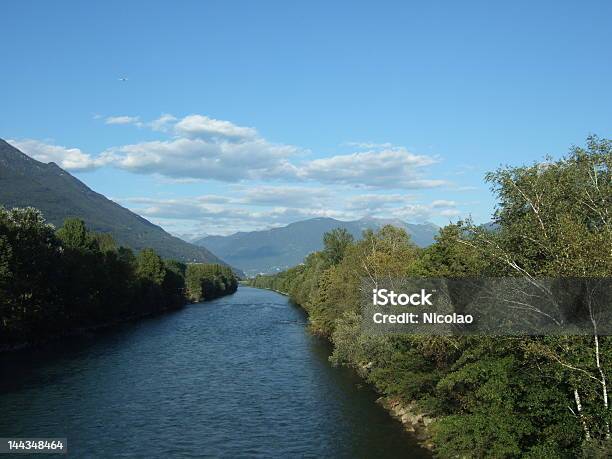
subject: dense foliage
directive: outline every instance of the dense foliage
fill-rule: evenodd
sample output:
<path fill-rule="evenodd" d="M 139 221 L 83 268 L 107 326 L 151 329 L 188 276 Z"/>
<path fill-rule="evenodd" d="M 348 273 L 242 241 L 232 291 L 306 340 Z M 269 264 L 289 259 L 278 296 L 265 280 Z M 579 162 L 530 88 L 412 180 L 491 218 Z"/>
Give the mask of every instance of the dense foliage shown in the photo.
<path fill-rule="evenodd" d="M 238 282 L 232 270 L 227 266 L 216 264 L 191 264 L 187 266 L 185 278 L 187 291 L 187 297 L 192 301 L 199 301 L 212 299 L 230 293 L 234 293 L 238 287 Z"/>
<path fill-rule="evenodd" d="M 144 249 L 136 255 L 129 249 L 117 246 L 110 235 L 89 232 L 81 219 L 67 219 L 62 227 L 56 231 L 52 225 L 46 223 L 41 212 L 33 208 L 16 208 L 8 211 L 0 207 L 0 345 L 44 340 L 49 337 L 71 333 L 80 328 L 88 328 L 117 321 L 181 307 L 186 301 L 185 276 L 196 269 L 200 274 L 198 278 L 201 285 L 206 285 L 206 294 L 195 299 L 206 299 L 235 291 L 237 281 L 230 269 L 216 265 L 188 265 L 170 260 L 163 260 L 153 249 Z M 208 295 L 209 284 L 212 289 Z"/>
<path fill-rule="evenodd" d="M 359 291 L 361 279 L 394 276 L 454 277 L 471 276 L 552 276 L 603 277 L 612 275 L 612 142 L 590 136 L 586 148 L 574 147 L 566 158 L 522 167 L 502 168 L 486 177 L 499 199 L 493 231 L 463 221 L 443 228 L 432 246 L 419 250 L 402 229 L 386 227 L 376 233 L 366 232 L 360 242 L 347 241 L 339 232 L 326 235 L 324 251 L 311 254 L 301 265 L 274 276 L 260 276 L 252 280 L 253 285 L 285 292 L 308 311 L 312 330 L 330 338 L 334 346 L 331 362 L 358 368 L 381 393 L 407 402 L 416 400 L 421 409 L 436 418 L 430 429 L 440 457 L 610 457 L 610 412 L 608 396 L 612 357 L 612 338 L 598 335 L 594 320 L 592 336 L 486 337 L 365 336 L 360 327 Z"/>

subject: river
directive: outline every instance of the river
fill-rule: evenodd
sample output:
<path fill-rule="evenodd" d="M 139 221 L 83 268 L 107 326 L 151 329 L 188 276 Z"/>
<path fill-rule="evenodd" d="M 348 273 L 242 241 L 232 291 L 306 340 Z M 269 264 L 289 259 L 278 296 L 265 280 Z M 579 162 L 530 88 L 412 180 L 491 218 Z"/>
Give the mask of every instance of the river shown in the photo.
<path fill-rule="evenodd" d="M 67 437 L 69 457 L 140 457 L 144 458 L 245 457 L 430 457 L 429 453 L 418 446 L 413 438 L 375 402 L 376 394 L 350 370 L 331 367 L 328 361 L 330 347 L 327 342 L 308 333 L 305 314 L 279 293 L 241 286 L 235 294 L 212 301 L 188 306 L 182 310 L 118 326 L 90 336 L 47 345 L 42 349 L 20 351 L 0 356 L 0 437 Z"/>

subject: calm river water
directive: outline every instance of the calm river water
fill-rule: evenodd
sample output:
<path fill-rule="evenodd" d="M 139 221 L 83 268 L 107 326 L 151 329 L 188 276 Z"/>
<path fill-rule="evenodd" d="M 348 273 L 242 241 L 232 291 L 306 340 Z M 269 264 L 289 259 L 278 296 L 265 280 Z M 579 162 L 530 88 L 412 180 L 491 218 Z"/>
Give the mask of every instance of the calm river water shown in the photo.
<path fill-rule="evenodd" d="M 418 458 L 430 456 L 375 401 L 377 395 L 349 370 L 331 367 L 327 360 L 330 350 L 326 342 L 307 333 L 305 315 L 284 297 L 273 292 L 241 286 L 236 294 L 213 301 L 189 306 L 179 311 L 119 326 L 90 337 L 0 356 L 0 437 L 67 437 L 69 457 L 132 457 L 155 458 L 230 457 L 395 457 Z"/>

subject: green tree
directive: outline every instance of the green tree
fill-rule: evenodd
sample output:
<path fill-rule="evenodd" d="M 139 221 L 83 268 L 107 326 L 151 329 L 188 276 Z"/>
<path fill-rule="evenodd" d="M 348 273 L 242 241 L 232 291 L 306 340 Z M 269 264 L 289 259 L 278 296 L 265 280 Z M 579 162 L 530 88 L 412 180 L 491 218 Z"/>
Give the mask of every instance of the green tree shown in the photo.
<path fill-rule="evenodd" d="M 12 249 L 6 235 L 0 235 L 0 317 L 2 320 L 0 327 L 5 330 L 8 325 L 9 316 L 12 308 L 11 299 L 9 291 L 9 287 L 12 276 L 11 266 L 12 256 Z"/>
<path fill-rule="evenodd" d="M 486 176 L 500 200 L 496 215 L 499 230 L 491 234 L 475 228 L 473 247 L 479 248 L 483 256 L 489 258 L 497 271 L 502 274 L 526 277 L 534 282 L 535 276 L 568 277 L 603 277 L 612 274 L 612 222 L 609 215 L 612 204 L 612 142 L 592 136 L 587 139 L 587 148 L 573 147 L 568 156 L 557 161 L 549 160 L 529 166 L 501 169 Z M 597 317 L 602 311 L 589 311 L 594 331 L 592 337 L 549 337 L 526 340 L 523 344 L 532 359 L 543 358 L 542 368 L 567 387 L 568 398 L 573 399 L 577 422 L 583 425 L 585 440 L 610 437 L 612 419 L 608 399 L 609 363 L 612 359 L 612 346 L 608 337 L 599 336 L 597 330 Z"/>
<path fill-rule="evenodd" d="M 166 273 L 163 260 L 157 254 L 153 249 L 145 248 L 136 256 L 137 266 L 136 273 L 139 278 L 150 282 L 158 286 L 162 284 Z"/>
<path fill-rule="evenodd" d="M 3 295 L 5 304 L 3 322 L 7 324 L 6 334 L 19 332 L 28 334 L 44 326 L 47 321 L 56 320 L 56 302 L 57 289 L 55 280 L 57 275 L 56 265 L 59 253 L 58 242 L 54 234 L 54 228 L 46 222 L 41 212 L 31 207 L 7 210 L 0 208 L 0 237 L 3 241 L 2 257 L 4 266 L 8 263 L 10 270 L 10 282 L 5 283 Z"/>
<path fill-rule="evenodd" d="M 238 283 L 236 278 L 230 267 L 217 264 L 189 264 L 186 269 L 185 282 L 187 292 L 187 296 L 190 300 L 195 302 L 210 299 L 236 291 Z"/>
<path fill-rule="evenodd" d="M 39 341 L 70 332 L 78 328 L 85 328 L 119 320 L 179 307 L 185 303 L 184 264 L 172 261 L 163 261 L 152 249 L 145 249 L 136 258 L 130 249 L 117 246 L 111 235 L 91 233 L 81 219 L 68 219 L 58 231 L 46 223 L 40 211 L 32 208 L 6 210 L 0 207 L 0 344 L 8 344 Z M 219 295 L 235 289 L 238 283 L 228 267 L 214 267 L 209 270 L 213 286 L 224 289 Z"/>
<path fill-rule="evenodd" d="M 89 233 L 83 220 L 76 218 L 69 218 L 64 221 L 63 226 L 59 229 L 58 229 L 56 234 L 61 241 L 63 247 L 71 249 L 82 250 L 90 250 L 97 246 L 94 237 Z"/>
<path fill-rule="evenodd" d="M 485 273 L 488 263 L 479 250 L 469 244 L 471 237 L 468 232 L 470 225 L 459 222 L 443 227 L 435 238 L 435 243 L 425 249 L 417 264 L 416 270 L 419 275 L 430 277 L 476 277 Z"/>
<path fill-rule="evenodd" d="M 10 244 L 6 235 L 0 235 L 0 292 L 4 291 L 8 284 L 12 275 L 10 267 L 12 256 L 12 249 Z M 0 300 L 2 297 L 0 295 Z"/>
<path fill-rule="evenodd" d="M 91 236 L 100 251 L 104 253 L 111 252 L 117 252 L 118 248 L 117 244 L 112 235 L 108 233 L 95 233 Z"/>
<path fill-rule="evenodd" d="M 323 245 L 324 243 L 323 256 L 329 265 L 336 265 L 341 261 L 347 248 L 353 243 L 354 239 L 352 235 L 344 228 L 337 228 L 325 233 L 323 237 Z"/>

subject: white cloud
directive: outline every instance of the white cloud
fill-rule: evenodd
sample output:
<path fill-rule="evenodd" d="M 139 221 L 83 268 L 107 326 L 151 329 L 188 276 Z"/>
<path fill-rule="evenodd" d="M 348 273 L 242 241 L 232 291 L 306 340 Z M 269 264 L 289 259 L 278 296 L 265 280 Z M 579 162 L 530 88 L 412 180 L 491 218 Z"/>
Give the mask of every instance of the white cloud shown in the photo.
<path fill-rule="evenodd" d="M 105 118 L 104 122 L 108 125 L 133 125 L 140 128 L 149 128 L 154 131 L 161 132 L 167 132 L 172 129 L 177 118 L 169 114 L 162 114 L 160 117 L 149 122 L 144 122 L 140 120 L 140 117 L 123 115 L 119 116 L 110 116 Z M 94 119 L 102 118 L 102 115 L 95 115 Z"/>
<path fill-rule="evenodd" d="M 241 202 L 245 204 L 264 206 L 286 206 L 295 207 L 299 206 L 316 208 L 325 207 L 333 197 L 331 190 L 324 188 L 313 188 L 290 186 L 260 186 L 246 188 Z"/>
<path fill-rule="evenodd" d="M 444 185 L 446 181 L 423 178 L 421 171 L 423 167 L 438 163 L 437 159 L 429 156 L 412 154 L 400 146 L 395 148 L 378 151 L 361 152 L 318 159 L 306 163 L 298 170 L 298 176 L 304 178 L 326 183 L 345 184 L 356 186 L 376 187 L 393 189 L 404 188 L 410 189 L 434 187 Z"/>
<path fill-rule="evenodd" d="M 137 173 L 151 174 L 155 173 L 174 178 L 186 178 L 209 179 L 231 182 L 244 180 L 295 176 L 295 168 L 287 159 L 296 152 L 297 148 L 292 146 L 272 144 L 260 138 L 238 143 L 187 138 L 178 138 L 173 140 L 145 142 L 110 149 L 102 154 L 103 159 L 121 169 Z"/>
<path fill-rule="evenodd" d="M 461 212 L 457 209 L 443 209 L 437 214 L 441 216 L 453 217 L 461 215 Z"/>
<path fill-rule="evenodd" d="M 108 148 L 96 158 L 77 149 L 50 145 L 34 140 L 27 150 L 45 158 L 51 158 L 69 170 L 82 170 L 107 165 L 139 174 L 154 174 L 174 181 L 211 180 L 226 182 L 240 182 L 268 180 L 284 183 L 309 183 L 330 186 L 343 186 L 370 189 L 393 190 L 430 188 L 448 184 L 444 180 L 427 177 L 427 167 L 439 162 L 438 158 L 409 152 L 406 148 L 387 144 L 360 143 L 355 145 L 369 150 L 309 160 L 302 153 L 306 151 L 293 145 L 273 143 L 259 136 L 256 129 L 237 125 L 229 121 L 214 119 L 203 115 L 195 114 L 179 119 L 170 114 L 164 114 L 151 122 L 142 122 L 139 117 L 122 115 L 105 118 L 107 124 L 130 124 L 140 127 L 146 127 L 157 132 L 175 134 L 172 138 L 140 142 Z"/>
<path fill-rule="evenodd" d="M 192 114 L 179 119 L 170 114 L 164 114 L 151 122 L 141 122 L 137 116 L 116 116 L 106 118 L 106 124 L 131 124 L 141 127 L 147 127 L 157 132 L 175 134 L 175 138 L 135 143 L 109 148 L 87 166 L 91 168 L 106 164 L 135 173 L 154 174 L 176 181 L 209 180 L 232 182 L 255 180 L 272 180 L 289 183 L 302 182 L 376 189 L 416 189 L 437 187 L 448 183 L 444 180 L 426 177 L 426 168 L 438 162 L 438 158 L 411 153 L 404 148 L 387 143 L 349 143 L 357 148 L 369 150 L 311 160 L 298 155 L 303 149 L 290 145 L 272 143 L 258 135 L 257 129 L 237 125 L 229 121 L 215 119 L 204 115 Z M 72 170 L 79 170 L 78 164 Z"/>
<path fill-rule="evenodd" d="M 438 200 L 427 203 L 416 202 L 414 197 L 400 194 L 391 194 L 345 195 L 326 188 L 317 188 L 274 186 L 265 185 L 253 188 L 234 187 L 225 195 L 207 195 L 167 199 L 150 198 L 146 197 L 122 199 L 116 200 L 136 212 L 175 231 L 205 232 L 211 234 L 228 234 L 239 230 L 244 231 L 264 229 L 274 226 L 285 225 L 295 221 L 317 217 L 330 217 L 342 220 L 356 220 L 365 216 L 408 222 L 429 221 L 436 218 L 457 216 L 461 214 L 453 201 Z"/>
<path fill-rule="evenodd" d="M 471 191 L 477 191 L 481 189 L 481 188 L 474 186 L 456 186 L 456 185 L 449 188 L 452 191 L 462 192 Z"/>
<path fill-rule="evenodd" d="M 177 134 L 189 137 L 212 137 L 242 139 L 252 139 L 258 136 L 256 129 L 249 127 L 244 127 L 238 126 L 228 121 L 214 119 L 203 115 L 193 114 L 185 117 L 175 124 L 174 129 Z"/>
<path fill-rule="evenodd" d="M 440 161 L 437 157 L 412 153 L 405 148 L 387 143 L 353 143 L 354 152 L 315 159 L 308 159 L 307 151 L 296 146 L 273 143 L 260 136 L 256 129 L 195 114 L 180 119 L 170 114 L 164 114 L 154 120 L 145 122 L 134 116 L 115 116 L 105 118 L 105 124 L 132 125 L 159 133 L 159 140 L 138 142 L 109 148 L 95 156 L 79 149 L 50 144 L 31 139 L 9 141 L 28 155 L 44 162 L 53 161 L 70 171 L 83 171 L 107 166 L 135 173 L 153 175 L 165 184 L 188 183 L 195 187 L 205 179 L 233 184 L 224 188 L 223 195 L 207 194 L 188 198 L 162 199 L 143 197 L 117 200 L 136 212 L 177 232 L 197 227 L 198 232 L 224 234 L 240 230 L 262 229 L 312 217 L 331 217 L 343 220 L 354 220 L 367 215 L 380 218 L 419 221 L 460 215 L 456 201 L 440 199 L 427 202 L 405 190 L 430 188 L 446 185 L 451 189 L 453 185 L 428 175 L 431 167 Z"/>
<path fill-rule="evenodd" d="M 395 147 L 392 143 L 386 142 L 382 143 L 370 142 L 345 142 L 345 145 L 359 149 L 371 150 L 382 149 L 387 149 Z"/>
<path fill-rule="evenodd" d="M 164 199 L 147 197 L 113 198 L 113 200 L 119 201 L 128 204 L 144 204 L 146 205 L 151 204 L 156 205 L 160 203 L 172 205 L 177 203 L 190 202 L 195 204 L 193 205 L 221 204 L 234 203 L 238 202 L 236 199 L 228 196 L 218 195 L 200 195 L 202 196 L 191 197 L 187 199 L 174 199 L 168 198 Z"/>
<path fill-rule="evenodd" d="M 295 176 L 295 168 L 288 160 L 299 149 L 289 145 L 273 144 L 258 136 L 256 129 L 238 126 L 228 121 L 219 120 L 201 115 L 189 115 L 179 120 L 171 114 L 164 114 L 149 123 L 137 123 L 159 132 L 173 132 L 178 135 L 170 140 L 158 140 L 125 145 L 108 149 L 101 154 L 104 161 L 118 168 L 137 173 L 148 174 L 157 174 L 176 180 L 208 179 L 232 182 L 244 180 Z M 127 123 L 129 117 L 115 117 Z"/>
<path fill-rule="evenodd" d="M 436 217 L 444 216 L 445 217 L 456 216 L 462 213 L 454 207 L 442 208 L 433 205 L 433 204 L 410 204 L 389 210 L 387 213 L 398 219 L 405 221 L 426 221 Z"/>
<path fill-rule="evenodd" d="M 330 217 L 342 219 L 348 219 L 355 218 L 355 214 L 338 209 L 320 208 L 313 208 L 306 206 L 267 206 L 263 208 L 252 208 L 248 197 L 225 198 L 225 202 L 214 202 L 209 195 L 191 198 L 170 199 L 140 198 L 114 199 L 135 212 L 153 221 L 164 222 L 164 227 L 175 228 L 191 228 L 198 227 L 199 231 L 211 234 L 227 234 L 240 230 L 256 230 L 283 225 L 299 220 L 317 217 Z"/>
<path fill-rule="evenodd" d="M 294 161 L 301 149 L 295 146 L 271 143 L 260 137 L 242 138 L 237 141 L 229 139 L 178 137 L 171 140 L 136 143 L 109 149 L 102 154 L 104 161 L 122 169 L 143 174 L 158 174 L 176 179 L 208 179 L 231 182 L 270 179 L 287 182 L 306 181 L 330 185 L 344 185 L 388 189 L 413 189 L 437 187 L 446 184 L 445 180 L 430 179 L 425 176 L 424 168 L 438 162 L 436 158 L 411 153 L 402 148 L 396 147 L 390 150 L 361 152 L 312 160 Z"/>
<path fill-rule="evenodd" d="M 431 204 L 432 209 L 433 208 L 439 208 L 452 207 L 456 206 L 456 202 L 455 201 L 447 200 L 434 200 Z"/>
<path fill-rule="evenodd" d="M 112 125 L 122 125 L 135 124 L 139 124 L 139 117 L 127 116 L 110 116 L 105 119 L 105 124 Z"/>
<path fill-rule="evenodd" d="M 370 212 L 375 211 L 408 201 L 413 199 L 413 196 L 398 194 L 364 194 L 358 196 L 350 197 L 347 201 L 347 208 L 357 210 Z"/>
<path fill-rule="evenodd" d="M 178 119 L 172 115 L 168 114 L 162 114 L 160 117 L 150 122 L 149 125 L 153 131 L 166 132 L 170 129 L 170 125 Z"/>
<path fill-rule="evenodd" d="M 17 140 L 9 139 L 8 142 L 21 151 L 31 157 L 37 160 L 45 163 L 54 162 L 64 169 L 75 171 L 82 171 L 91 170 L 101 166 L 106 162 L 101 158 L 94 158 L 89 154 L 84 152 L 78 148 L 70 148 L 58 145 L 53 145 L 32 139 L 27 139 Z"/>

